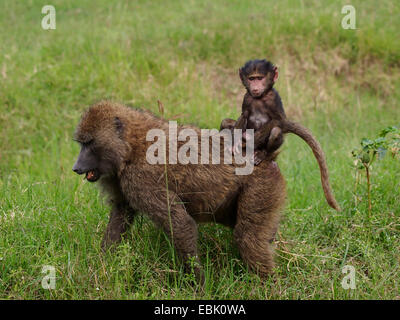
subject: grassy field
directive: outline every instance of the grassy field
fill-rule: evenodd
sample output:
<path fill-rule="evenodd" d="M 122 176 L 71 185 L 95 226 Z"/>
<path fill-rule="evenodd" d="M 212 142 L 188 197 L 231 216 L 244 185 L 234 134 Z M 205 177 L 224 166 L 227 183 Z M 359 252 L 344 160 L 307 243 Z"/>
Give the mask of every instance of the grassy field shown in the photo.
<path fill-rule="evenodd" d="M 372 166 L 372 212 L 369 216 L 365 177 L 356 175 L 351 154 L 363 137 L 375 137 L 383 127 L 400 124 L 400 3 L 396 1 L 350 1 L 356 9 L 357 30 L 343 30 L 341 8 L 349 1 L 118 1 L 0 1 L 0 299 L 360 299 L 400 299 L 400 160 L 388 157 Z M 343 212 L 335 212 L 326 204 L 320 184 L 318 167 L 309 148 L 297 137 L 288 135 L 278 162 L 287 182 L 288 198 L 276 244 L 276 268 L 274 277 L 264 282 L 245 268 L 233 243 L 231 231 L 218 225 L 200 226 L 200 251 L 208 282 L 202 291 L 191 285 L 192 276 L 183 273 L 181 264 L 173 262 L 174 255 L 165 236 L 145 217 L 139 217 L 114 254 L 101 255 L 99 248 L 109 209 L 95 186 L 84 181 L 70 170 L 80 149 L 72 140 L 72 134 L 83 110 L 96 101 L 105 98 L 145 108 L 157 113 L 157 98 L 164 103 L 167 117 L 175 117 L 179 123 L 192 123 L 204 128 L 216 128 L 224 117 L 238 117 L 243 93 L 237 70 L 247 59 L 266 57 L 280 67 L 280 77 L 276 86 L 282 97 L 288 116 L 310 128 L 319 140 L 327 155 L 332 185 Z M 57 11 L 57 30 L 43 30 L 41 7 L 48 4 L 54 5 Z M 41 287 L 43 265 L 55 266 L 56 272 L 56 290 L 46 290 Z M 356 272 L 356 289 L 346 290 L 341 287 L 343 265 L 352 265 Z"/>

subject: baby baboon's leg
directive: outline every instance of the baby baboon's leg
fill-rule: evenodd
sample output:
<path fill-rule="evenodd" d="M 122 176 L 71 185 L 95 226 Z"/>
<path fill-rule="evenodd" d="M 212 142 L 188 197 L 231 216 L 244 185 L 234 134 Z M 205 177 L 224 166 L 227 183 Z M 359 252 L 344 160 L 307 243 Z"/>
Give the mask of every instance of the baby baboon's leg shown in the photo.
<path fill-rule="evenodd" d="M 220 131 L 224 129 L 228 129 L 233 130 L 236 123 L 236 120 L 231 119 L 227 118 L 227 119 L 222 120 L 220 127 Z"/>
<path fill-rule="evenodd" d="M 237 121 L 227 118 L 222 121 L 220 127 L 220 131 L 227 129 L 231 130 L 233 135 L 233 131 L 235 128 L 236 123 L 237 125 Z M 236 154 L 240 153 L 241 148 L 245 147 L 245 145 L 244 143 L 243 145 L 241 140 L 237 141 L 232 141 L 232 146 L 230 146 L 226 149 L 231 153 L 233 154 L 237 153 Z"/>
<path fill-rule="evenodd" d="M 268 154 L 266 150 L 262 149 L 263 150 L 258 150 L 254 151 L 254 154 L 252 158 L 253 163 L 257 166 L 258 165 L 265 159 L 268 157 Z"/>
<path fill-rule="evenodd" d="M 283 136 L 282 129 L 279 127 L 274 127 L 271 131 L 271 132 L 268 139 L 267 150 L 270 154 L 271 153 L 277 150 L 283 143 Z"/>
<path fill-rule="evenodd" d="M 121 242 L 121 235 L 127 231 L 133 220 L 135 213 L 129 206 L 127 203 L 114 204 L 110 214 L 109 222 L 101 244 L 102 249 L 105 250 L 113 244 Z"/>
<path fill-rule="evenodd" d="M 254 164 L 257 166 L 271 154 L 277 150 L 283 144 L 284 140 L 282 129 L 276 125 L 278 121 L 272 121 L 266 125 L 261 129 L 255 133 L 255 151 L 253 159 Z"/>
<path fill-rule="evenodd" d="M 257 149 L 261 149 L 268 146 L 268 141 L 272 138 L 273 141 L 277 141 L 273 144 L 277 144 L 279 138 L 282 136 L 282 133 L 280 128 L 281 122 L 277 120 L 272 120 L 268 122 L 254 133 L 254 148 Z M 273 130 L 275 132 L 272 134 Z M 269 149 L 268 152 L 270 152 Z M 278 129 L 280 130 L 275 130 Z"/>

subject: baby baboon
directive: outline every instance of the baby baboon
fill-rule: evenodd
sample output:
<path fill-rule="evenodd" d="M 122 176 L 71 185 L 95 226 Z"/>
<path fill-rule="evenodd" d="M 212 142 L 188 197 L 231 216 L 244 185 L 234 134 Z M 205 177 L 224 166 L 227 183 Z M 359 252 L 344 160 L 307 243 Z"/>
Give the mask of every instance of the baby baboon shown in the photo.
<path fill-rule="evenodd" d="M 146 152 L 152 143 L 146 140 L 146 134 L 151 129 L 161 129 L 168 135 L 168 122 L 147 112 L 133 109 L 110 102 L 101 102 L 92 106 L 83 115 L 75 133 L 75 140 L 81 144 L 81 150 L 73 169 L 77 174 L 86 174 L 87 181 L 94 182 L 98 180 L 102 186 L 109 194 L 112 207 L 109 223 L 101 247 L 106 248 L 121 239 L 121 234 L 126 231 L 136 212 L 141 212 L 145 214 L 168 234 L 178 253 L 187 264 L 189 258 L 194 258 L 199 262 L 197 248 L 197 222 L 216 222 L 234 228 L 234 238 L 244 261 L 262 276 L 269 274 L 273 267 L 273 254 L 270 242 L 274 237 L 279 221 L 279 213 L 283 206 L 286 195 L 284 180 L 275 161 L 264 161 L 249 175 L 235 175 L 235 165 L 229 164 L 149 164 L 146 160 Z M 198 279 L 202 281 L 202 270 L 199 263 L 195 270 Z M 183 126 L 192 129 L 199 135 L 200 129 L 190 126 Z M 178 141 L 178 146 L 184 143 Z M 179 131 L 184 127 L 177 127 Z"/>
<path fill-rule="evenodd" d="M 226 119 L 221 122 L 221 129 L 242 129 L 244 138 L 246 135 L 245 129 L 254 129 L 254 163 L 257 165 L 270 154 L 276 151 L 283 143 L 283 134 L 290 132 L 300 136 L 310 146 L 319 165 L 321 176 L 321 181 L 325 196 L 329 205 L 333 208 L 339 211 L 340 208 L 335 199 L 330 187 L 327 167 L 324 153 L 319 144 L 308 129 L 297 123 L 287 120 L 283 107 L 279 93 L 273 88 L 273 86 L 278 77 L 278 69 L 271 62 L 264 60 L 251 60 L 246 63 L 239 71 L 240 78 L 247 91 L 244 97 L 242 108 L 242 113 L 238 120 Z M 239 145 L 233 147 L 234 152 L 239 152 Z"/>

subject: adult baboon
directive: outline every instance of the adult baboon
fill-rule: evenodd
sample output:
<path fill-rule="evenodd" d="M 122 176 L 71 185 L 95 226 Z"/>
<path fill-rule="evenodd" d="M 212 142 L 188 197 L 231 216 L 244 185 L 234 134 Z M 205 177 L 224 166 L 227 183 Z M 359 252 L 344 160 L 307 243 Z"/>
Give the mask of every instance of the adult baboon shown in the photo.
<path fill-rule="evenodd" d="M 270 273 L 273 266 L 273 255 L 271 244 L 278 226 L 280 209 L 282 209 L 286 195 L 284 180 L 275 161 L 264 161 L 248 176 L 235 175 L 235 164 L 149 164 L 146 160 L 146 151 L 153 142 L 146 140 L 146 134 L 150 129 L 159 128 L 168 134 L 168 122 L 156 117 L 149 112 L 137 110 L 121 105 L 105 101 L 94 105 L 84 113 L 75 133 L 75 138 L 81 145 L 81 150 L 73 169 L 77 174 L 86 174 L 87 181 L 94 182 L 98 180 L 109 195 L 112 207 L 109 223 L 101 245 L 106 248 L 113 243 L 120 241 L 122 232 L 126 231 L 135 213 L 140 212 L 145 214 L 168 234 L 178 253 L 186 263 L 191 256 L 198 261 L 197 242 L 197 222 L 216 222 L 234 228 L 234 238 L 244 261 L 262 276 Z M 178 132 L 184 128 L 191 128 L 198 136 L 201 130 L 192 126 L 178 126 Z M 195 270 L 198 279 L 202 279 L 201 266 Z M 179 147 L 185 142 L 178 142 Z"/>

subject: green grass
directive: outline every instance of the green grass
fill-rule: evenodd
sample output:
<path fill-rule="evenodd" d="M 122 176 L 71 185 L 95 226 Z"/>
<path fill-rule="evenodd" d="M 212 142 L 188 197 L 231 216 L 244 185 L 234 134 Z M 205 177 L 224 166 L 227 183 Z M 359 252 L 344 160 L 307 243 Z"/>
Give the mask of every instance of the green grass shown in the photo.
<path fill-rule="evenodd" d="M 350 153 L 363 137 L 374 137 L 384 126 L 400 124 L 400 5 L 398 1 L 352 1 L 357 13 L 357 30 L 341 29 L 341 8 L 347 1 L 150 1 L 105 1 L 51 1 L 57 11 L 57 30 L 41 30 L 41 7 L 50 3 L 43 1 L 1 1 L 0 9 L 0 298 L 11 299 L 272 299 L 399 299 L 400 231 L 400 179 L 399 160 L 387 158 L 372 168 L 373 214 L 368 218 L 366 184 L 362 176 L 357 184 Z M 327 155 L 332 186 L 344 212 L 337 213 L 328 207 L 322 193 L 317 165 L 308 147 L 298 137 L 288 136 L 278 162 L 287 181 L 288 197 L 276 245 L 276 271 L 274 277 L 264 283 L 244 266 L 234 245 L 230 229 L 211 224 L 200 227 L 200 251 L 208 283 L 202 292 L 191 285 L 191 275 L 184 274 L 180 263 L 175 264 L 167 239 L 146 217 L 139 217 L 114 254 L 102 255 L 98 248 L 107 223 L 109 209 L 96 188 L 70 171 L 80 148 L 72 140 L 73 131 L 83 110 L 96 101 L 105 98 L 142 107 L 157 113 L 157 98 L 164 103 L 167 117 L 177 116 L 179 123 L 192 123 L 205 128 L 217 127 L 224 117 L 238 117 L 243 91 L 236 71 L 247 59 L 266 57 L 281 67 L 277 86 L 289 117 L 309 127 L 321 143 Z M 55 291 L 41 288 L 42 265 L 56 266 L 57 278 Z M 356 270 L 356 290 L 344 290 L 341 286 L 343 265 L 353 265 Z"/>

